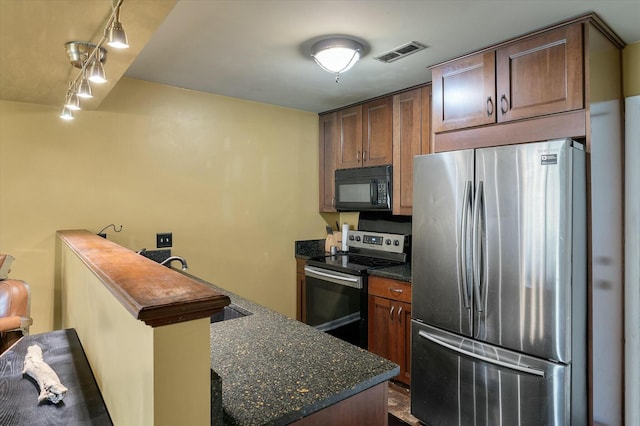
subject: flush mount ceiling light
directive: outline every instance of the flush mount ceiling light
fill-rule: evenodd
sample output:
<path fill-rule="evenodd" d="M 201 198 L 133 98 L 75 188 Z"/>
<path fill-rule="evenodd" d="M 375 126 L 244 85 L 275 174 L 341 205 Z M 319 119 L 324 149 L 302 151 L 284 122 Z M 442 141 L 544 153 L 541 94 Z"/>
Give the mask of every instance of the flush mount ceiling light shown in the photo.
<path fill-rule="evenodd" d="M 352 39 L 342 38 L 331 38 L 319 41 L 312 46 L 311 51 L 311 55 L 319 66 L 326 71 L 335 74 L 336 78 L 336 83 L 338 83 L 340 74 L 345 72 L 351 68 L 359 60 L 363 50 L 363 46 L 358 42 Z"/>
<path fill-rule="evenodd" d="M 76 77 L 69 82 L 69 88 L 65 97 L 65 102 L 61 118 L 68 120 L 73 119 L 73 112 L 81 109 L 79 98 L 89 98 L 93 97 L 90 81 L 96 83 L 103 83 L 107 81 L 104 66 L 108 52 L 102 45 L 108 40 L 109 46 L 120 48 L 129 48 L 128 39 L 119 20 L 120 10 L 123 0 L 114 0 L 111 13 L 104 28 L 102 38 L 95 44 L 82 41 L 70 41 L 65 44 L 65 51 L 71 64 L 80 70 Z"/>

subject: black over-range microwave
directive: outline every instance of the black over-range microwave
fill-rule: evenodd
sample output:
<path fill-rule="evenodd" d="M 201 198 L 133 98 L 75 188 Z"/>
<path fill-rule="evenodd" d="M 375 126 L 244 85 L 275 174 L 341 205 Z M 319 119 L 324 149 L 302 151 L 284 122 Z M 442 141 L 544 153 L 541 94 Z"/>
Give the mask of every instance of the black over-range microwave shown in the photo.
<path fill-rule="evenodd" d="M 338 211 L 391 211 L 392 207 L 392 165 L 378 166 L 347 169 L 339 169 L 335 171 L 335 206 Z"/>

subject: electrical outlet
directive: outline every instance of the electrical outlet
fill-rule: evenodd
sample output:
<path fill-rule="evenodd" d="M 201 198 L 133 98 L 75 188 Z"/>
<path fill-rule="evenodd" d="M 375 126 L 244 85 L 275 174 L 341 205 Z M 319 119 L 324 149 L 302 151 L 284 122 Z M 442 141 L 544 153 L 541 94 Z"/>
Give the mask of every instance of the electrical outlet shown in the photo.
<path fill-rule="evenodd" d="M 172 247 L 172 233 L 156 233 L 157 248 L 161 248 Z"/>

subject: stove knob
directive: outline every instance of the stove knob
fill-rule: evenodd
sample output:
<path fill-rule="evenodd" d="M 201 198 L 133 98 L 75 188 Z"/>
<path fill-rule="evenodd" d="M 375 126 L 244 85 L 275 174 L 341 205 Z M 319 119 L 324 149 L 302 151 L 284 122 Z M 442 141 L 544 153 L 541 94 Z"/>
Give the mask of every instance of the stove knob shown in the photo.
<path fill-rule="evenodd" d="M 354 240 L 354 236 L 353 235 L 349 235 L 349 240 L 353 241 Z"/>
<path fill-rule="evenodd" d="M 400 245 L 400 241 L 396 239 L 395 241 L 394 239 L 394 246 L 398 246 Z"/>
<path fill-rule="evenodd" d="M 361 237 L 360 236 L 356 236 L 356 241 L 359 241 L 357 242 L 361 241 Z"/>
<path fill-rule="evenodd" d="M 385 241 L 386 245 L 391 245 L 391 239 L 388 239 Z"/>

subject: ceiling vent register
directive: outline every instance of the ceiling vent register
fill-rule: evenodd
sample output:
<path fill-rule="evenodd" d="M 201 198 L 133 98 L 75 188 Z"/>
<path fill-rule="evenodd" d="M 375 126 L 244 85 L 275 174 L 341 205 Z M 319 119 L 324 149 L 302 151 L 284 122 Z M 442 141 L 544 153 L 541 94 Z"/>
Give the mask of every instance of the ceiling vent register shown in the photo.
<path fill-rule="evenodd" d="M 386 63 L 390 63 L 410 55 L 417 52 L 425 49 L 429 46 L 416 41 L 412 41 L 402 45 L 388 52 L 382 54 L 373 58 L 379 61 Z"/>

